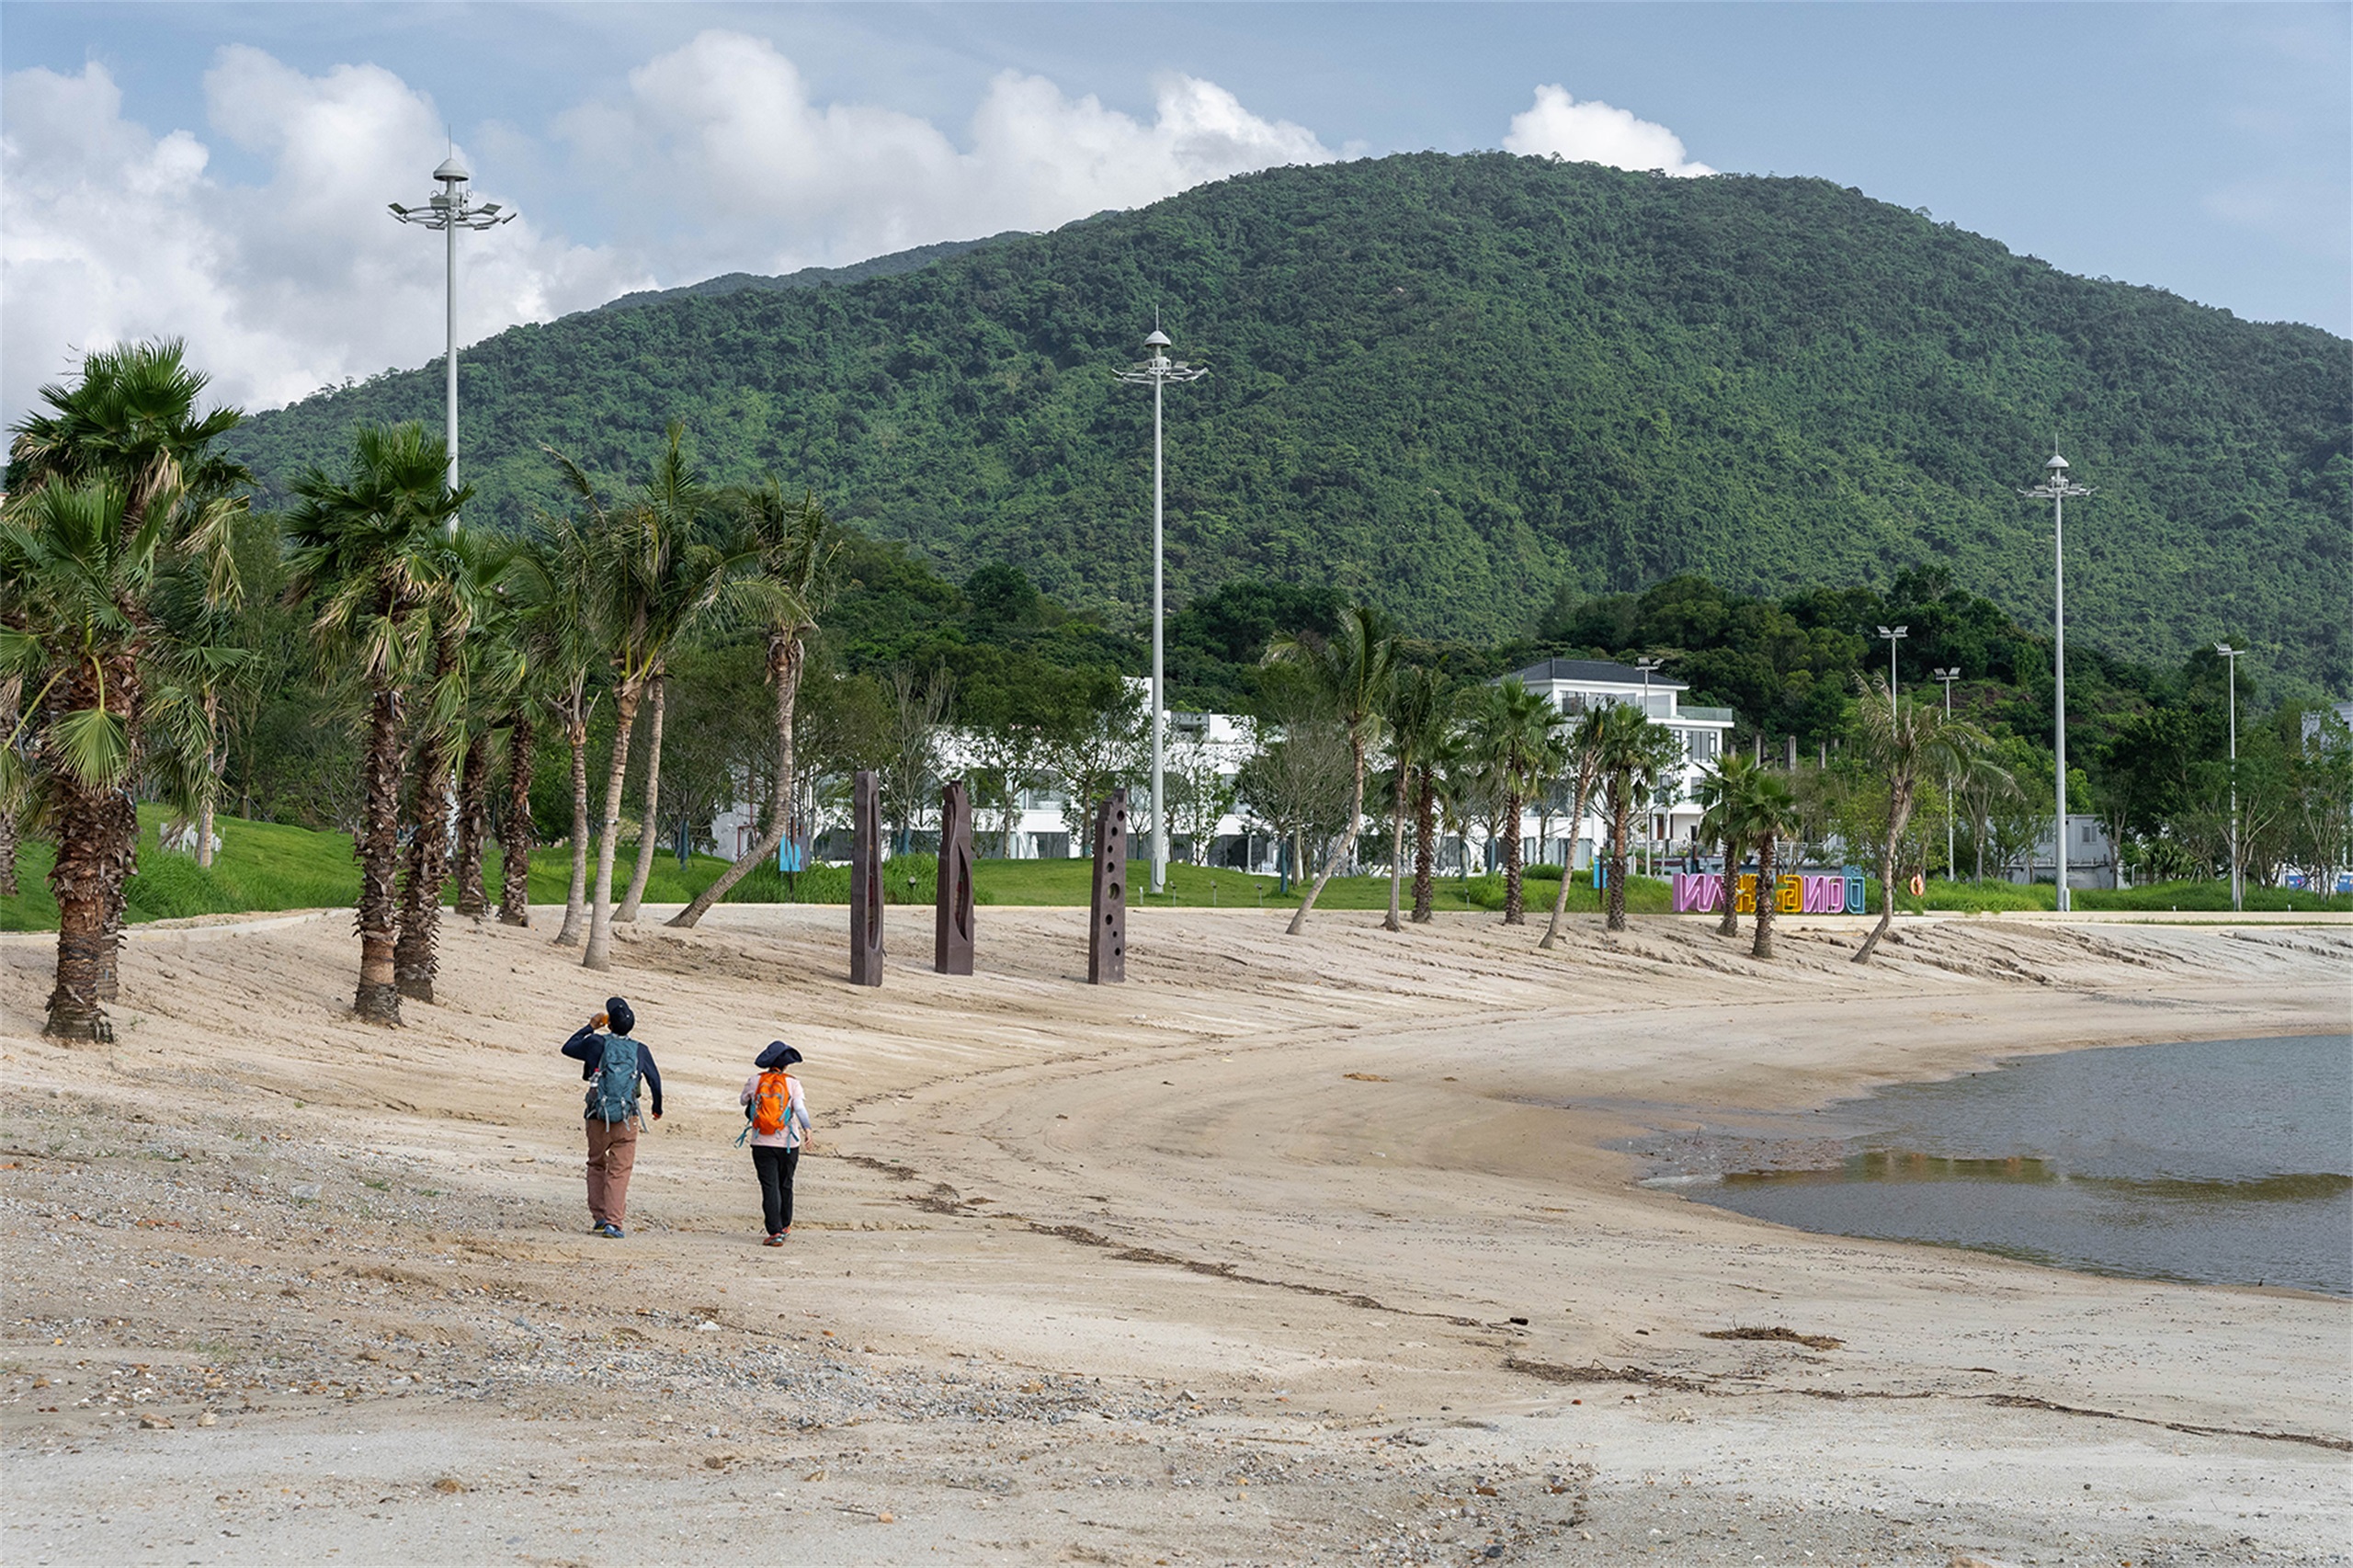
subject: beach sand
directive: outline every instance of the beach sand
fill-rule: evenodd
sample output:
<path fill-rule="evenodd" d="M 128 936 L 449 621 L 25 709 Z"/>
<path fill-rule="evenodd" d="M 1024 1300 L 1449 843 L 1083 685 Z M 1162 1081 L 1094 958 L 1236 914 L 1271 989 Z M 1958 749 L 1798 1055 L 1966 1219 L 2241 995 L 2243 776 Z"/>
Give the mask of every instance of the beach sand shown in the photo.
<path fill-rule="evenodd" d="M 979 975 L 931 975 L 929 910 L 892 910 L 887 984 L 850 987 L 840 909 L 730 907 L 692 933 L 624 926 L 610 972 L 589 973 L 535 929 L 446 922 L 439 1006 L 412 1005 L 396 1033 L 353 1021 L 350 915 L 138 930 L 127 944 L 117 1045 L 70 1050 L 37 1036 L 49 942 L 0 941 L 0 1245 L 8 1281 L 0 1405 L 7 1562 L 2347 1562 L 2353 1553 L 2353 1303 L 2293 1292 L 2094 1278 L 1960 1251 L 1806 1235 L 1639 1187 L 1620 1140 L 1746 1111 L 1787 1113 L 2035 1051 L 2345 1029 L 2353 1006 L 2353 931 L 2341 922 L 2233 926 L 1966 920 L 1902 922 L 1881 961 L 1857 968 L 1849 922 L 1783 922 L 1779 960 L 1757 965 L 1703 920 L 1640 919 L 1619 939 L 1579 919 L 1557 952 L 1483 915 L 1386 934 L 1373 914 L 1320 915 L 1294 939 L 1269 911 L 1131 911 L 1129 984 L 1086 986 L 1083 911 L 982 909 Z M 642 1139 L 626 1241 L 585 1235 L 577 1072 L 554 1048 L 612 992 L 629 995 L 665 1076 L 668 1115 Z M 792 1040 L 818 1127 L 789 1245 L 764 1249 L 736 1094 L 760 1045 Z"/>

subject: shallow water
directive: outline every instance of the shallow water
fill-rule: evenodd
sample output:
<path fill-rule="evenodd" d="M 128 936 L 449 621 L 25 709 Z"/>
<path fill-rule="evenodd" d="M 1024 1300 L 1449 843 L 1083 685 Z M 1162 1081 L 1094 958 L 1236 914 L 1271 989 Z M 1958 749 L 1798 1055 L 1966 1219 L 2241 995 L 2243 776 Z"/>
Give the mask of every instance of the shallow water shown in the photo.
<path fill-rule="evenodd" d="M 1709 1133 L 1650 1151 L 1669 1167 L 1650 1179 L 1690 1198 L 1808 1231 L 1956 1245 L 2093 1272 L 2202 1282 L 2283 1285 L 2353 1296 L 2353 1037 L 2336 1035 L 2122 1047 L 2031 1057 L 1947 1082 L 1897 1086 L 1832 1108 L 1812 1137 Z"/>

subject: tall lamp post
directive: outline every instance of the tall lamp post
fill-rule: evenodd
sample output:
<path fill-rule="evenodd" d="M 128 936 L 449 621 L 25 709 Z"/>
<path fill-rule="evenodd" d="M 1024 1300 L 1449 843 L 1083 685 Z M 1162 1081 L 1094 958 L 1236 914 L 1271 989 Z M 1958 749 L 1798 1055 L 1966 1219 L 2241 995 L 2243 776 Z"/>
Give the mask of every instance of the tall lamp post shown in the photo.
<path fill-rule="evenodd" d="M 421 208 L 391 203 L 388 208 L 397 221 L 446 233 L 446 437 L 449 486 L 454 491 L 458 485 L 458 396 L 455 276 L 456 237 L 459 229 L 483 231 L 511 221 L 517 215 L 496 202 L 473 203 L 467 188 L 471 174 L 452 153 L 433 174 L 444 187 Z"/>
<path fill-rule="evenodd" d="M 1661 666 L 1664 661 L 1656 656 L 1639 656 L 1635 666 L 1643 677 L 1643 711 L 1646 722 L 1653 719 L 1650 698 L 1652 674 Z M 1658 836 L 1653 830 L 1654 811 L 1647 804 L 1644 811 L 1645 846 L 1645 876 L 1654 869 L 1650 860 Z"/>
<path fill-rule="evenodd" d="M 1897 667 L 1897 642 L 1908 637 L 1908 626 L 1893 627 L 1878 626 L 1877 631 L 1878 637 L 1890 642 L 1890 687 L 1892 713 L 1894 710 L 1898 681 Z"/>
<path fill-rule="evenodd" d="M 2087 496 L 2095 491 L 2073 483 L 2068 476 L 2069 464 L 2056 450 L 2045 465 L 2046 483 L 2019 493 L 2029 498 L 2050 499 L 2053 505 L 2054 532 L 2054 734 L 2056 757 L 2055 815 L 2056 869 L 2055 907 L 2061 913 L 2072 910 L 2067 873 L 2067 767 L 2064 682 L 2063 506 L 2065 498 Z"/>
<path fill-rule="evenodd" d="M 1957 881 L 1953 811 L 1954 790 L 1952 778 L 1949 775 L 1947 780 L 1948 881 Z M 1938 667 L 1933 670 L 1933 677 L 1944 687 L 1944 713 L 1949 722 L 1951 716 L 1951 687 L 1961 676 L 1961 668 L 1957 667 Z"/>
<path fill-rule="evenodd" d="M 1116 374 L 1126 384 L 1151 384 L 1154 393 L 1153 632 L 1152 718 L 1152 832 L 1150 887 L 1154 893 L 1165 892 L 1168 842 L 1164 783 L 1165 701 L 1164 665 L 1164 500 L 1162 429 L 1163 389 L 1166 384 L 1194 381 L 1208 373 L 1206 368 L 1172 360 L 1165 352 L 1172 340 L 1156 327 L 1143 341 L 1152 357 Z"/>
<path fill-rule="evenodd" d="M 2215 646 L 2216 653 L 2225 658 L 2229 689 L 2231 884 L 2234 913 L 2243 912 L 2243 880 L 2235 764 L 2235 659 L 2243 651 L 2219 642 Z"/>

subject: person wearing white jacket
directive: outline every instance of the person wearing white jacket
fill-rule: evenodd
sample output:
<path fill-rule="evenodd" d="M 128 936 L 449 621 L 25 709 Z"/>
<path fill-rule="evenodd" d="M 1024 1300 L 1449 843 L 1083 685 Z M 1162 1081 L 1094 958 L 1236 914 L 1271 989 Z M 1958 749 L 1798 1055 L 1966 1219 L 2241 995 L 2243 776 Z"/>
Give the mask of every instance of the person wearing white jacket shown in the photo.
<path fill-rule="evenodd" d="M 796 1048 L 775 1040 L 756 1060 L 756 1073 L 745 1082 L 740 1097 L 747 1119 L 746 1137 L 761 1188 L 767 1246 L 783 1245 L 789 1236 L 793 1212 L 793 1181 L 799 1156 L 811 1127 L 801 1083 L 785 1069 L 804 1060 Z"/>

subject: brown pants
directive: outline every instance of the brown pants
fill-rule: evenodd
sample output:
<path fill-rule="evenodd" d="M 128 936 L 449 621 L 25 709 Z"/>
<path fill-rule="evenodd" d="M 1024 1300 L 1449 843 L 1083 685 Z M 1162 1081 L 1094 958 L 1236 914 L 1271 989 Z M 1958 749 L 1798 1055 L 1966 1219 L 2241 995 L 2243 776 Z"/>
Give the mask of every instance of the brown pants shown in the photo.
<path fill-rule="evenodd" d="M 587 1203 L 594 1221 L 621 1226 L 625 1219 L 627 1191 L 635 1158 L 639 1131 L 635 1120 L 608 1123 L 590 1116 L 585 1120 L 587 1144 L 586 1176 Z"/>

